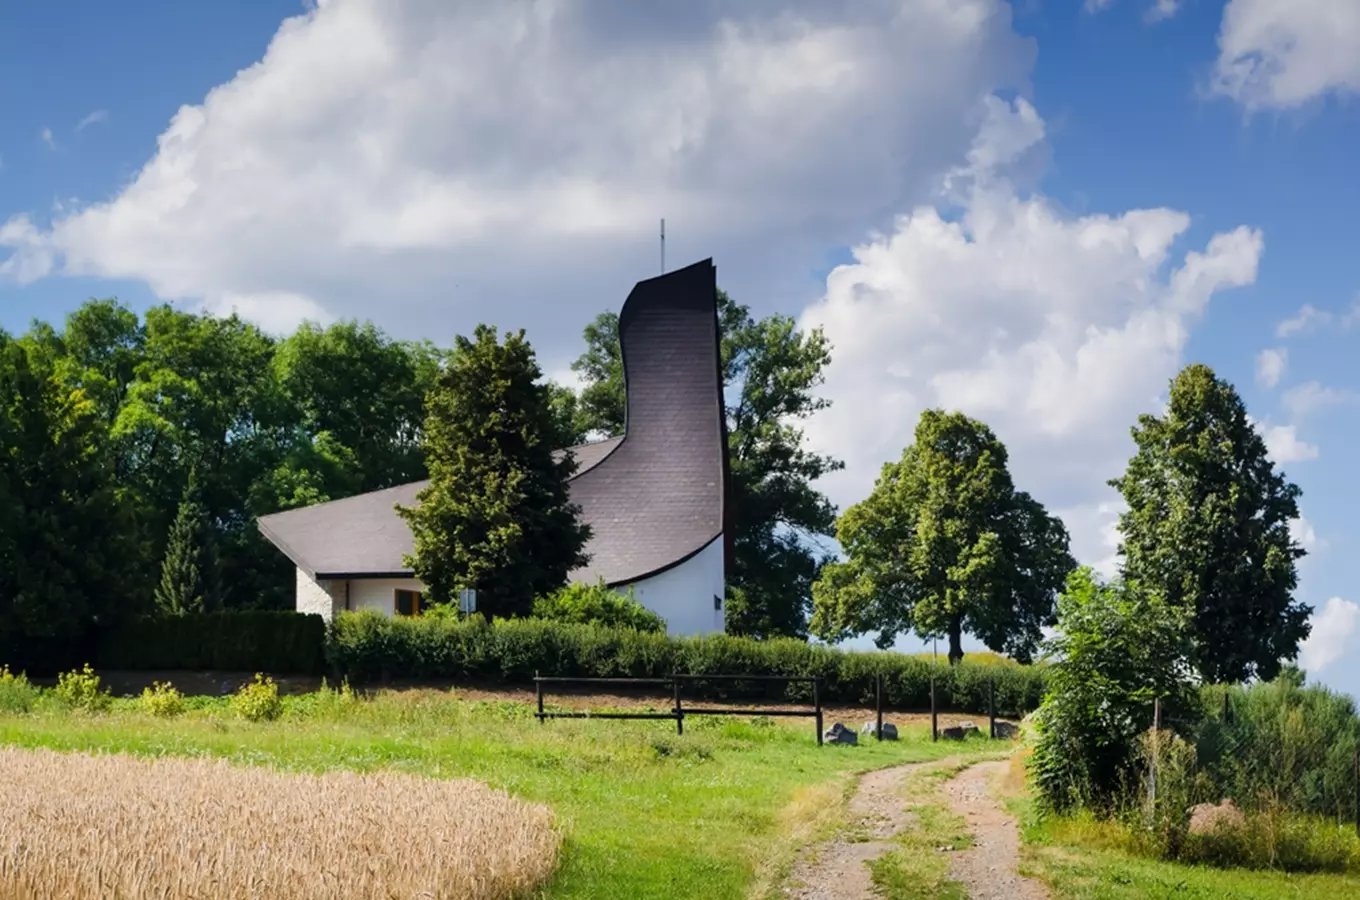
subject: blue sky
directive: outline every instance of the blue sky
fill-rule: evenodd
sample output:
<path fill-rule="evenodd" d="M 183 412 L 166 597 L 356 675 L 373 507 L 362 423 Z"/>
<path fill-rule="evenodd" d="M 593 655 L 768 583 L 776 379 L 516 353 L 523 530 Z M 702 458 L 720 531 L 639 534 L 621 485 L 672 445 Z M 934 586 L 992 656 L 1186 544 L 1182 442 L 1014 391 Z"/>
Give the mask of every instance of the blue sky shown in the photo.
<path fill-rule="evenodd" d="M 446 340 L 481 319 L 528 326 L 547 368 L 560 372 L 575 352 L 579 325 L 654 268 L 656 218 L 667 216 L 669 261 L 715 255 L 724 284 L 759 313 L 779 311 L 825 327 L 840 351 L 827 387 L 838 415 L 809 434 L 849 464 L 832 497 L 852 503 L 906 441 L 921 404 L 952 401 L 992 422 L 1015 451 L 1018 479 L 1065 516 L 1086 562 L 1107 557 L 1111 499 L 1102 484 L 1127 454 L 1126 429 L 1181 363 L 1203 360 L 1237 385 L 1303 496 L 1301 534 L 1311 546 L 1299 595 L 1327 614 L 1310 649 L 1314 678 L 1360 695 L 1360 533 L 1351 522 L 1360 491 L 1345 459 L 1358 434 L 1360 378 L 1350 360 L 1360 329 L 1346 317 L 1360 293 L 1355 152 L 1360 142 L 1360 21 L 1323 1 L 1183 0 L 1168 19 L 1150 21 L 1151 0 L 1079 4 L 1034 0 L 959 0 L 957 21 L 910 0 L 842 4 L 788 0 L 803 37 L 781 31 L 767 5 L 694 3 L 662 26 L 605 3 L 567 3 L 553 22 L 465 3 L 290 2 L 113 4 L 58 0 L 0 8 L 0 288 L 0 328 L 21 332 L 33 316 L 55 321 L 88 297 L 116 295 L 139 309 L 161 298 L 222 313 L 232 307 L 280 331 L 302 318 L 370 317 L 394 334 Z M 1233 232 L 1242 240 L 1199 301 L 1177 299 L 1176 270 Z M 952 266 L 933 213 L 942 229 L 959 225 L 980 266 Z M 1135 310 L 1175 308 L 1154 321 L 1187 337 L 1137 338 Z M 1081 354 L 1093 329 L 1116 330 L 1105 369 Z M 1107 257 L 1091 249 L 1100 214 L 1121 224 Z M 1067 366 L 1073 387 L 1056 389 L 1039 361 L 1047 353 Z M 970 167 L 962 194 L 942 195 L 945 176 Z M 1126 212 L 1160 210 L 1143 238 Z M 996 372 L 1029 385 L 1007 403 Z M 1063 227 L 1053 232 L 1032 225 L 1039 212 Z M 1167 258 L 1138 262 L 1148 241 Z M 1279 351 L 1273 371 L 1259 369 L 1265 350 Z M 815 72 L 851 73 L 828 88 Z"/>

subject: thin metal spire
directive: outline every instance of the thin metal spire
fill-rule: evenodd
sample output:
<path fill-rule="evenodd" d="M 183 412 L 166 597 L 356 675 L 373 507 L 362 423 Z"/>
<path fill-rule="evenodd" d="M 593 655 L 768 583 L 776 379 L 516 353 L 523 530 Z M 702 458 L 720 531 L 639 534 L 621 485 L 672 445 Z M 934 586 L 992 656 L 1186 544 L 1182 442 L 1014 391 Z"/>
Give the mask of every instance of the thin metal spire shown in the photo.
<path fill-rule="evenodd" d="M 665 274 L 665 221 L 663 217 L 660 221 L 660 266 L 661 274 Z"/>

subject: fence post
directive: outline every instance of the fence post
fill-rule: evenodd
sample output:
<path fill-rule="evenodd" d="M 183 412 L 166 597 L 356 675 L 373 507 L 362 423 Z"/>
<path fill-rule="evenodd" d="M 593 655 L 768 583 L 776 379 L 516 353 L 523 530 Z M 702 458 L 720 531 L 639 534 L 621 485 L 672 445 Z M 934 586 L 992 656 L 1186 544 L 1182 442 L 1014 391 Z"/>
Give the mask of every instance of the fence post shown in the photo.
<path fill-rule="evenodd" d="M 1231 724 L 1232 716 L 1232 710 L 1229 691 L 1225 689 L 1223 700 L 1223 715 L 1222 720 L 1224 724 Z"/>
<path fill-rule="evenodd" d="M 996 738 L 995 693 L 995 678 L 993 677 L 989 682 L 989 695 L 988 699 L 989 721 L 989 738 L 993 740 Z"/>
<path fill-rule="evenodd" d="M 674 702 L 674 711 L 676 719 L 677 729 L 677 735 L 683 735 L 683 714 L 680 691 L 680 679 L 673 673 L 672 677 Z"/>
<path fill-rule="evenodd" d="M 816 738 L 818 746 L 823 746 L 823 717 L 820 686 L 821 686 L 821 676 L 815 676 L 813 682 L 813 690 L 815 711 Z"/>
<path fill-rule="evenodd" d="M 881 673 L 876 676 L 876 737 L 880 742 L 883 738 L 883 677 Z"/>
<path fill-rule="evenodd" d="M 1152 736 L 1152 749 L 1150 769 L 1150 784 L 1149 789 L 1150 811 L 1154 811 L 1157 797 L 1157 768 L 1160 746 L 1160 722 L 1161 716 L 1160 699 L 1158 695 L 1154 700 L 1154 716 Z"/>
<path fill-rule="evenodd" d="M 932 670 L 930 684 L 931 729 L 932 733 L 932 741 L 938 741 L 937 701 L 936 696 L 936 680 L 932 665 Z"/>
<path fill-rule="evenodd" d="M 535 671 L 535 680 L 537 700 L 537 716 L 541 725 L 545 723 L 544 706 L 543 685 L 540 679 L 540 674 L 538 670 Z"/>

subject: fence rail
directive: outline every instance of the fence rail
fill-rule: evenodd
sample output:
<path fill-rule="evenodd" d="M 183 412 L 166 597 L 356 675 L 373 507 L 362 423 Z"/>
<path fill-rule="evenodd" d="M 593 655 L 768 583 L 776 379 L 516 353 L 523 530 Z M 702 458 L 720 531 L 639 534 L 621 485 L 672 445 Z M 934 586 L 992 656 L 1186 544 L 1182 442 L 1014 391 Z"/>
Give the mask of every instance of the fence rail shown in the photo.
<path fill-rule="evenodd" d="M 586 718 L 652 720 L 675 720 L 678 735 L 683 735 L 685 716 L 719 715 L 740 716 L 799 717 L 815 719 L 817 745 L 823 745 L 824 708 L 822 702 L 822 678 L 815 676 L 718 674 L 676 674 L 663 678 L 539 676 L 536 671 L 534 678 L 537 707 L 536 716 L 541 723 L 554 718 L 582 719 Z M 680 686 L 686 682 L 713 681 L 749 681 L 812 684 L 812 709 L 733 708 L 684 705 Z M 670 686 L 673 704 L 669 711 L 632 712 L 545 711 L 546 685 L 562 685 L 651 687 Z M 883 740 L 884 686 L 882 675 L 875 678 L 875 738 Z M 938 741 L 940 735 L 934 678 L 931 679 L 930 706 L 932 741 Z M 996 739 L 995 686 L 994 680 L 989 686 L 988 704 L 989 738 Z"/>

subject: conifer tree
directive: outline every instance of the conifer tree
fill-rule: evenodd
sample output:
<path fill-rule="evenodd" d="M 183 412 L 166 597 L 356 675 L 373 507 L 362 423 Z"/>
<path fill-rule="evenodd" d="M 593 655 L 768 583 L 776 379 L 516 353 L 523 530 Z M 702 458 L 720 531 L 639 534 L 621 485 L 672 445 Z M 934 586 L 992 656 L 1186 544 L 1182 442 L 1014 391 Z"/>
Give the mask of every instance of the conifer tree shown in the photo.
<path fill-rule="evenodd" d="M 417 506 L 397 508 L 414 533 L 415 553 L 406 560 L 428 590 L 428 603 L 449 603 L 461 587 L 477 589 L 479 611 L 498 617 L 529 615 L 535 598 L 565 585 L 568 573 L 588 561 L 583 549 L 589 537 L 589 527 L 579 522 L 579 509 L 569 502 L 567 479 L 577 470 L 574 458 L 553 454 L 562 430 L 550 393 L 523 332 L 507 334 L 502 344 L 494 328 L 481 325 L 470 339 L 460 336 L 448 365 L 438 376 L 427 397 L 422 446 L 430 476 L 430 484 L 417 495 Z"/>
<path fill-rule="evenodd" d="M 170 616 L 202 613 L 205 609 L 205 582 L 201 565 L 205 515 L 199 495 L 196 473 L 191 473 L 189 482 L 170 530 L 159 583 L 155 593 L 156 606 L 160 614 Z"/>

